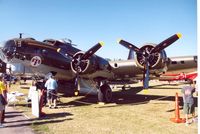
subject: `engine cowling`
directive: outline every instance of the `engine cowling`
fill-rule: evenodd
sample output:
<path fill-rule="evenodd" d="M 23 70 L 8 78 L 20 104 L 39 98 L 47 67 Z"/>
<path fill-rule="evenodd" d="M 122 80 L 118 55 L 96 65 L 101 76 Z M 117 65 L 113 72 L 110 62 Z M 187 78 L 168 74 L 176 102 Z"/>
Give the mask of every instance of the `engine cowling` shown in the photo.
<path fill-rule="evenodd" d="M 97 62 L 96 62 L 94 57 L 92 57 L 89 59 L 81 59 L 81 57 L 86 53 L 81 51 L 73 55 L 73 60 L 71 62 L 71 68 L 74 73 L 82 74 L 87 73 L 91 73 L 95 72 L 98 66 Z"/>
<path fill-rule="evenodd" d="M 160 52 L 155 53 L 151 54 L 149 53 L 155 48 L 156 44 L 146 44 L 140 48 L 141 52 L 144 52 L 142 53 L 136 53 L 136 55 L 135 60 L 136 58 L 136 64 L 142 69 L 144 68 L 145 60 L 145 56 L 144 56 L 145 54 L 147 58 L 148 56 L 147 60 L 149 61 L 149 68 L 152 69 L 161 69 L 166 67 L 167 63 L 167 56 L 165 51 L 163 50 Z"/>
<path fill-rule="evenodd" d="M 110 71 L 111 69 L 109 62 L 103 58 L 102 58 L 98 56 L 94 55 L 89 58 L 83 59 L 85 58 L 83 58 L 86 52 L 81 51 L 77 52 L 72 58 L 74 59 L 71 61 L 71 67 L 72 71 L 76 74 L 90 74 L 94 73 L 98 71 Z"/>

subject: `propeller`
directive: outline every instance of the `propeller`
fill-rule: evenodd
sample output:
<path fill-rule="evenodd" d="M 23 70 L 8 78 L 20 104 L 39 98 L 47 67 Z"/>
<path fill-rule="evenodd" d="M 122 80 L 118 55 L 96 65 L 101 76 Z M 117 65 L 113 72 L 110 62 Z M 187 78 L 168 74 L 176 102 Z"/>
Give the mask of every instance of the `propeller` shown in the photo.
<path fill-rule="evenodd" d="M 88 59 L 96 52 L 104 45 L 104 42 L 100 42 L 98 43 L 91 48 L 87 51 L 85 53 L 81 58 L 82 59 Z"/>
<path fill-rule="evenodd" d="M 75 86 L 75 95 L 78 95 L 79 89 L 79 81 L 80 77 L 79 74 L 85 71 L 89 65 L 89 60 L 95 52 L 96 52 L 105 44 L 102 42 L 100 42 L 98 43 L 92 47 L 87 51 L 85 53 L 79 52 L 75 53 L 77 54 L 71 55 L 70 54 L 71 58 L 72 56 L 71 67 L 75 74 L 74 84 Z M 63 55 L 64 56 L 66 56 L 66 51 L 60 48 L 59 49 L 58 47 L 57 52 Z"/>
<path fill-rule="evenodd" d="M 76 74 L 79 73 L 77 74 L 84 72 L 87 68 L 89 64 L 89 60 L 95 52 L 96 52 L 105 44 L 102 42 L 100 42 L 98 43 L 92 47 L 87 51 L 84 53 L 83 53 L 80 51 L 76 53 L 72 56 L 71 55 L 72 59 L 71 64 L 72 69 Z M 57 51 L 58 52 L 65 56 L 66 56 L 66 51 L 60 48 L 58 48 Z"/>
<path fill-rule="evenodd" d="M 98 43 L 87 51 L 86 50 L 85 54 L 80 57 L 82 59 L 88 59 L 98 50 L 104 45 L 104 42 L 100 42 Z M 63 49 L 59 48 L 58 47 L 57 52 L 63 55 L 64 56 L 65 56 L 69 53 L 65 53 L 67 52 Z M 68 54 L 72 57 L 74 56 L 72 54 Z"/>
<path fill-rule="evenodd" d="M 119 38 L 118 43 L 124 46 L 129 49 L 130 49 L 138 53 L 140 52 L 140 49 L 132 44 L 128 42 L 121 39 L 120 40 Z"/>
<path fill-rule="evenodd" d="M 178 34 L 175 34 L 163 41 L 154 47 L 143 47 L 139 49 L 139 48 L 132 44 L 128 42 L 123 40 L 119 40 L 118 43 L 122 45 L 129 49 L 130 49 L 136 52 L 137 55 L 141 55 L 142 57 L 141 61 L 144 69 L 143 74 L 143 85 L 144 89 L 147 89 L 149 86 L 149 80 L 150 68 L 152 64 L 151 65 L 151 60 L 159 54 L 157 53 L 159 53 L 167 47 L 171 45 L 173 43 L 180 38 L 181 38 L 182 35 L 180 33 L 176 33 Z"/>
<path fill-rule="evenodd" d="M 179 33 L 177 34 L 175 34 L 162 42 L 157 45 L 151 52 L 151 54 L 154 53 L 159 52 L 163 50 L 170 45 L 180 38 L 181 38 L 182 35 Z"/>
<path fill-rule="evenodd" d="M 148 58 L 145 58 L 144 70 L 143 77 L 143 85 L 144 89 L 147 89 L 149 86 L 149 76 L 150 72 L 149 69 L 149 65 Z"/>
<path fill-rule="evenodd" d="M 79 53 L 79 52 L 74 55 L 73 58 L 72 63 L 71 61 L 72 71 L 73 69 L 76 73 L 80 74 L 78 73 L 82 73 L 86 71 L 90 63 L 89 63 L 90 61 L 89 60 L 95 52 L 96 52 L 102 47 L 104 43 L 103 42 L 99 42 L 87 51 L 84 53 Z"/>

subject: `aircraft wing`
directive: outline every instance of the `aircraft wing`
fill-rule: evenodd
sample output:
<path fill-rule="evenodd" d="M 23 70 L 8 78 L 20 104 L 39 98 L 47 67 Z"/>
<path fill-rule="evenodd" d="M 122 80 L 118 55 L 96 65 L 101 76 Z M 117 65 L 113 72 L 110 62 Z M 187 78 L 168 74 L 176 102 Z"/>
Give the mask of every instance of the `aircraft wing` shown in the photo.
<path fill-rule="evenodd" d="M 174 57 L 170 58 L 169 65 L 168 64 L 168 69 L 167 73 L 183 73 L 181 72 L 187 73 L 197 71 L 197 56 L 183 56 L 179 57 Z"/>
<path fill-rule="evenodd" d="M 164 69 L 151 69 L 150 72 L 150 79 L 158 79 L 160 78 L 156 76 L 163 76 L 166 74 L 172 74 L 176 76 L 181 73 L 184 72 L 184 73 L 188 73 L 192 72 L 197 71 L 197 56 L 182 56 L 178 57 L 173 57 L 168 59 L 168 63 L 165 65 L 167 66 L 162 68 Z M 122 78 L 125 79 L 129 79 L 142 80 L 143 75 L 142 77 L 143 70 L 140 68 L 138 66 L 136 61 L 132 59 L 133 60 L 126 60 L 114 61 L 110 61 L 109 63 L 112 68 L 113 69 L 111 69 L 114 74 L 114 79 L 118 79 Z"/>

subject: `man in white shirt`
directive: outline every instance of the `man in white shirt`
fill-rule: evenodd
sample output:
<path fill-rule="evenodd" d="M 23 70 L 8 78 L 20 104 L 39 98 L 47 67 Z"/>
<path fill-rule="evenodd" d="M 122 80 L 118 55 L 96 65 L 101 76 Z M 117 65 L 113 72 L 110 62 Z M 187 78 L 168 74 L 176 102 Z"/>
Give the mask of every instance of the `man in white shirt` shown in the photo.
<path fill-rule="evenodd" d="M 54 80 L 52 74 L 47 81 L 46 80 L 45 86 L 47 89 L 47 96 L 49 108 L 53 108 L 51 107 L 53 101 L 54 106 L 52 107 L 55 108 L 57 108 L 56 105 L 57 94 L 56 96 L 57 92 L 57 88 L 58 86 L 56 80 Z"/>

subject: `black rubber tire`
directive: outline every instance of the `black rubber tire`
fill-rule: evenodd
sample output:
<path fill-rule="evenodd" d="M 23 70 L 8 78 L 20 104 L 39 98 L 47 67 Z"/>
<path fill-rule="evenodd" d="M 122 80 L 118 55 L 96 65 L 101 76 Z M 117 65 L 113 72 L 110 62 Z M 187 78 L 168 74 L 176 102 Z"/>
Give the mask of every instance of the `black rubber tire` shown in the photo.
<path fill-rule="evenodd" d="M 100 99 L 104 98 L 103 99 L 103 102 L 108 103 L 112 101 L 112 91 L 109 85 L 105 84 L 106 85 L 102 85 L 100 88 L 100 89 L 102 93 L 102 96 L 99 97 L 102 97 Z M 98 92 L 98 99 L 100 94 L 101 95 L 100 92 L 99 94 Z"/>
<path fill-rule="evenodd" d="M 98 101 L 100 102 L 104 102 L 104 98 L 103 93 L 100 88 L 98 91 Z"/>

